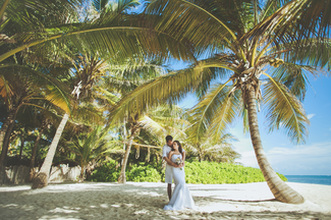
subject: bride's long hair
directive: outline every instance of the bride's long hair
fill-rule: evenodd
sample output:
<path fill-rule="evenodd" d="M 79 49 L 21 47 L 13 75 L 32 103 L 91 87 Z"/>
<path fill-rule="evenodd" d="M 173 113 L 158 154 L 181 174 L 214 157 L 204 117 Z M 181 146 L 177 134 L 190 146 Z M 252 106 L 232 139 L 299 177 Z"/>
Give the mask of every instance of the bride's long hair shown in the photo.
<path fill-rule="evenodd" d="M 182 154 L 182 148 L 181 143 L 177 140 L 175 140 L 174 143 L 177 143 L 178 147 L 178 151 Z M 174 150 L 173 146 L 172 149 L 173 150 Z"/>

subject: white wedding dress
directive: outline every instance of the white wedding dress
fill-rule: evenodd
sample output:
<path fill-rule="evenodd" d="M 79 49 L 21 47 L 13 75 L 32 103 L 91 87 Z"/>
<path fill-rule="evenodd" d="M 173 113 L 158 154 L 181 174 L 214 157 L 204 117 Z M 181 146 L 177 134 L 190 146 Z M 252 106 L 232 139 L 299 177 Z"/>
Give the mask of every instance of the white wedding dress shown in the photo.
<path fill-rule="evenodd" d="M 185 182 L 185 175 L 184 168 L 178 168 L 172 167 L 173 171 L 173 175 L 175 184 L 175 187 L 170 201 L 164 208 L 164 210 L 181 210 L 185 208 L 187 208 L 194 209 L 195 207 L 194 202 L 191 195 L 189 190 Z M 181 160 L 183 155 L 179 154 L 181 155 L 172 155 L 171 159 L 174 163 L 179 156 Z"/>

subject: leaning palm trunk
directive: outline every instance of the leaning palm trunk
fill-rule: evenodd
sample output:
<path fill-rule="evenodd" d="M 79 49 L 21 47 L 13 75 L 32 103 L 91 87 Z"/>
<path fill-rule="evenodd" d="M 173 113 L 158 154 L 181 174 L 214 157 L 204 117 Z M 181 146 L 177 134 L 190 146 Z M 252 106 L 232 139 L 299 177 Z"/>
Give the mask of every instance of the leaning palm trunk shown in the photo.
<path fill-rule="evenodd" d="M 129 144 L 128 142 L 127 147 L 123 160 L 122 159 L 122 164 L 120 176 L 118 180 L 118 183 L 122 183 L 125 184 L 126 182 L 126 173 L 125 175 L 126 168 L 128 161 L 129 155 L 131 150 L 133 139 L 134 139 L 134 135 L 132 135 L 129 140 Z"/>
<path fill-rule="evenodd" d="M 40 170 L 32 182 L 32 189 L 41 188 L 45 187 L 48 183 L 49 175 L 52 163 L 57 147 L 59 141 L 65 126 L 68 120 L 69 116 L 67 113 L 65 113 L 59 126 L 57 129 L 56 133 L 50 146 L 47 154 L 43 164 Z"/>
<path fill-rule="evenodd" d="M 251 86 L 246 89 L 246 98 L 248 110 L 249 127 L 250 131 L 251 139 L 255 153 L 259 166 L 268 185 L 271 191 L 277 200 L 287 203 L 299 204 L 304 202 L 304 198 L 298 193 L 291 188 L 280 179 L 280 178 L 272 168 L 268 161 L 262 145 L 258 124 L 256 105 L 255 89 Z"/>
<path fill-rule="evenodd" d="M 82 164 L 81 167 L 80 178 L 80 182 L 83 182 L 84 181 L 85 171 L 85 165 Z"/>
<path fill-rule="evenodd" d="M 127 143 L 127 147 L 123 160 L 121 170 L 120 177 L 118 178 L 118 182 L 121 183 L 125 184 L 126 182 L 126 173 L 125 175 L 126 168 L 128 161 L 129 156 L 133 142 L 133 138 L 134 139 L 136 135 L 139 130 L 137 127 L 133 127 L 131 130 L 131 135 L 129 141 L 128 145 Z"/>

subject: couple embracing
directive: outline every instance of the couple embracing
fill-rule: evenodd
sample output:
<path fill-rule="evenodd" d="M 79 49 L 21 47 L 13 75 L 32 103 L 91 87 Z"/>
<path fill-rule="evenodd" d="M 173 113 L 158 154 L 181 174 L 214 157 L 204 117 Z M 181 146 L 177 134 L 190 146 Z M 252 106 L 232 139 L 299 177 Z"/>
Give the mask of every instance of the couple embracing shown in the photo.
<path fill-rule="evenodd" d="M 162 157 L 166 162 L 165 177 L 165 181 L 168 185 L 168 192 L 169 202 L 164 208 L 164 210 L 180 210 L 185 208 L 189 208 L 193 209 L 195 207 L 194 202 L 185 181 L 184 163 L 185 159 L 185 151 L 182 147 L 179 141 L 175 140 L 174 142 L 172 136 L 168 135 L 166 138 L 166 143 L 163 148 Z M 175 187 L 172 194 L 172 182 L 174 179 Z"/>

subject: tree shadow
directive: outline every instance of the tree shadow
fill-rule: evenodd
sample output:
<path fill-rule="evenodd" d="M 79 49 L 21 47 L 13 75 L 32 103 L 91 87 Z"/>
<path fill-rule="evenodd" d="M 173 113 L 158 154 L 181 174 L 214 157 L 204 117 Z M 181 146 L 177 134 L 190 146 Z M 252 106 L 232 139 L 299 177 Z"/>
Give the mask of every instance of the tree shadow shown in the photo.
<path fill-rule="evenodd" d="M 81 184 L 52 184 L 43 189 L 31 190 L 26 188 L 9 189 L 12 191 L 0 191 L 0 207 L 1 219 L 124 219 L 210 219 L 260 219 L 257 217 L 262 217 L 262 219 L 288 219 L 290 218 L 282 218 L 290 213 L 287 212 L 251 212 L 247 211 L 235 212 L 222 211 L 212 212 L 208 212 L 196 210 L 184 210 L 175 212 L 169 211 L 164 211 L 163 208 L 168 202 L 166 191 L 166 184 L 164 187 L 158 186 L 130 184 L 88 183 Z M 265 200 L 250 200 L 230 199 L 219 197 L 212 197 L 194 196 L 195 204 L 219 202 L 230 203 L 249 203 L 274 202 L 277 201 L 273 199 Z M 323 217 L 331 217 L 320 213 L 294 213 L 292 219 L 297 216 L 308 216 L 313 218 L 328 219 Z"/>

